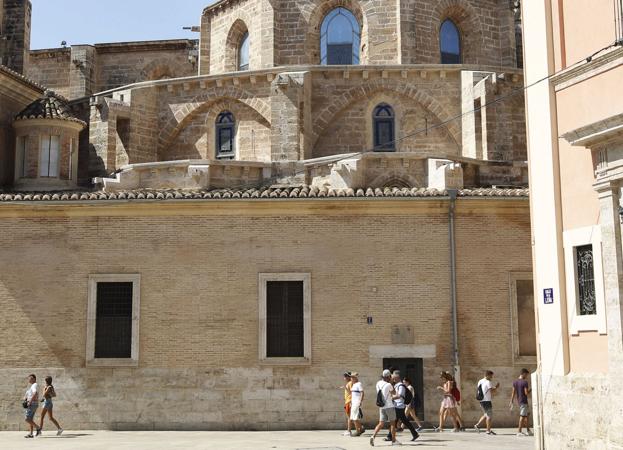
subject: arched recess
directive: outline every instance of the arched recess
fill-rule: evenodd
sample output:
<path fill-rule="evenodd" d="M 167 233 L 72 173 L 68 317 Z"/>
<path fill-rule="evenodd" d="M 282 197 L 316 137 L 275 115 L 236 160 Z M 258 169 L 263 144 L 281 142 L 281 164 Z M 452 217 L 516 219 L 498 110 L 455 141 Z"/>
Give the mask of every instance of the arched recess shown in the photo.
<path fill-rule="evenodd" d="M 230 29 L 225 44 L 225 52 L 224 71 L 229 72 L 238 71 L 239 53 L 240 47 L 244 37 L 249 34 L 249 30 L 244 20 L 240 19 L 235 20 Z M 253 43 L 251 36 L 249 42 L 252 47 Z"/>
<path fill-rule="evenodd" d="M 396 188 L 401 189 L 405 188 L 409 189 L 417 187 L 423 186 L 422 181 L 417 179 L 415 176 L 405 173 L 404 171 L 390 170 L 372 180 L 367 183 L 368 187 L 375 188 L 389 188 L 391 189 Z"/>
<path fill-rule="evenodd" d="M 328 0 L 321 3 L 312 11 L 308 21 L 306 33 L 305 48 L 306 64 L 320 65 L 320 39 L 322 22 L 328 13 L 335 9 L 340 7 L 348 10 L 353 14 L 360 25 L 361 33 L 360 37 L 359 60 L 359 64 L 368 64 L 368 22 L 365 14 L 359 2 L 355 0 Z"/>
<path fill-rule="evenodd" d="M 465 0 L 442 0 L 435 7 L 434 13 L 430 16 L 435 22 L 432 28 L 435 32 L 434 38 L 436 43 L 435 48 L 440 50 L 440 28 L 444 21 L 451 20 L 458 29 L 461 41 L 461 58 L 463 64 L 478 64 L 484 59 L 490 56 L 484 54 L 486 50 L 485 43 L 483 37 L 483 27 L 478 12 L 474 10 L 473 6 Z M 441 58 L 440 53 L 438 55 L 440 60 Z"/>
<path fill-rule="evenodd" d="M 141 71 L 141 79 L 138 81 L 148 81 L 172 78 L 179 76 L 171 67 L 171 62 L 167 59 L 161 58 L 151 62 L 144 67 Z"/>
<path fill-rule="evenodd" d="M 229 99 L 243 103 L 257 112 L 266 123 L 270 124 L 271 110 L 269 104 L 264 100 L 245 90 L 231 86 L 226 88 L 212 88 L 204 91 L 188 103 L 184 105 L 184 109 L 189 111 L 183 115 L 176 117 L 174 113 L 163 126 L 159 136 L 159 154 L 163 152 L 173 141 L 181 131 L 198 115 L 204 112 L 215 102 L 224 99 Z"/>
<path fill-rule="evenodd" d="M 318 113 L 312 127 L 313 135 L 311 148 L 315 148 L 317 142 L 334 121 L 335 117 L 339 116 L 354 103 L 362 99 L 375 98 L 381 98 L 378 94 L 384 94 L 394 98 L 408 98 L 418 103 L 429 113 L 432 120 L 431 125 L 435 122 L 440 123 L 448 122 L 444 127 L 458 151 L 461 147 L 461 131 L 458 120 L 451 120 L 453 116 L 449 114 L 441 104 L 432 96 L 412 84 L 388 79 L 370 80 L 364 84 L 356 86 L 336 97 Z M 396 134 L 400 138 L 402 134 Z"/>

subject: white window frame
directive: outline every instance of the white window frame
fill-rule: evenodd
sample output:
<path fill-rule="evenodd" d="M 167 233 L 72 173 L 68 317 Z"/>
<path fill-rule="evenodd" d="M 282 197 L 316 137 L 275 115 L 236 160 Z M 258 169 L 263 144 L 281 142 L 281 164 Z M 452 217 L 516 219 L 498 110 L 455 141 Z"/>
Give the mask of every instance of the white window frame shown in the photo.
<path fill-rule="evenodd" d="M 568 323 L 569 333 L 576 336 L 581 332 L 596 331 L 603 335 L 607 334 L 607 325 L 604 288 L 601 231 L 600 225 L 596 225 L 563 232 L 563 240 L 565 264 L 567 304 Z M 576 254 L 576 247 L 592 244 L 593 252 L 594 273 L 597 315 L 579 315 Z"/>
<path fill-rule="evenodd" d="M 312 360 L 311 349 L 311 273 L 260 273 L 258 286 L 259 312 L 259 360 L 261 364 L 274 365 L 310 365 Z M 303 281 L 303 306 L 304 346 L 304 357 L 267 357 L 267 300 L 266 289 L 269 281 Z"/>
<path fill-rule="evenodd" d="M 533 282 L 533 274 L 530 272 L 511 272 L 509 275 L 509 287 L 511 311 L 511 322 L 512 338 L 513 360 L 515 365 L 535 365 L 537 362 L 537 357 L 533 356 L 521 355 L 519 341 L 519 319 L 517 297 L 517 290 L 516 281 L 529 281 Z M 535 335 L 536 340 L 536 344 L 538 347 L 538 339 Z"/>
<path fill-rule="evenodd" d="M 91 274 L 88 279 L 87 335 L 86 352 L 86 363 L 87 367 L 137 367 L 139 362 L 139 336 L 140 302 L 140 274 Z M 101 282 L 133 282 L 132 315 L 132 327 L 131 358 L 95 358 L 96 317 L 97 309 L 97 284 Z"/>

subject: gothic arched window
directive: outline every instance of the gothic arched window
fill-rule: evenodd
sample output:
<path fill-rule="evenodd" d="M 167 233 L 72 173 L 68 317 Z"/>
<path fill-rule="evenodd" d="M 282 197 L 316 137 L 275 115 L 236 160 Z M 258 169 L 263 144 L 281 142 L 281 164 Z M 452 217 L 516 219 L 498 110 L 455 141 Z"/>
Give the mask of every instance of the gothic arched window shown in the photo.
<path fill-rule="evenodd" d="M 218 115 L 215 126 L 216 136 L 216 159 L 234 159 L 235 155 L 235 149 L 234 145 L 235 139 L 235 119 L 232 113 L 228 111 L 224 111 Z"/>
<path fill-rule="evenodd" d="M 238 70 L 244 71 L 249 69 L 249 49 L 250 43 L 249 34 L 247 31 L 242 38 L 238 51 Z"/>
<path fill-rule="evenodd" d="M 462 62 L 461 47 L 461 37 L 458 28 L 452 20 L 448 19 L 442 23 L 440 30 L 440 40 L 441 62 L 443 64 L 459 64 Z"/>
<path fill-rule="evenodd" d="M 395 151 L 395 116 L 393 108 L 389 104 L 382 103 L 376 107 L 373 113 L 374 151 Z"/>
<path fill-rule="evenodd" d="M 329 12 L 325 17 L 321 26 L 320 50 L 321 58 L 321 64 L 326 65 L 346 65 L 359 64 L 360 56 L 361 26 L 351 11 L 342 7 L 338 7 Z"/>

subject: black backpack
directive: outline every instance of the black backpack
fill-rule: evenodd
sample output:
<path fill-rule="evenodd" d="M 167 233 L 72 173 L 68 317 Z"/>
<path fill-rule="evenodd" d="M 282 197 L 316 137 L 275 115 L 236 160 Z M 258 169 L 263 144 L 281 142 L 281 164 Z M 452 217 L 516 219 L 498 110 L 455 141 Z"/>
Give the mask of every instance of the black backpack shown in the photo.
<path fill-rule="evenodd" d="M 381 389 L 377 392 L 376 405 L 381 408 L 385 406 L 385 402 L 382 389 Z"/>
<path fill-rule="evenodd" d="M 476 396 L 476 400 L 478 401 L 482 401 L 484 398 L 484 393 L 482 389 L 482 385 L 480 384 L 478 384 Z"/>
<path fill-rule="evenodd" d="M 402 383 L 399 383 L 396 387 L 397 390 L 401 385 L 404 388 L 405 394 L 403 397 L 405 405 L 409 405 L 412 403 L 413 399 L 413 395 L 411 391 L 409 390 L 407 386 Z"/>

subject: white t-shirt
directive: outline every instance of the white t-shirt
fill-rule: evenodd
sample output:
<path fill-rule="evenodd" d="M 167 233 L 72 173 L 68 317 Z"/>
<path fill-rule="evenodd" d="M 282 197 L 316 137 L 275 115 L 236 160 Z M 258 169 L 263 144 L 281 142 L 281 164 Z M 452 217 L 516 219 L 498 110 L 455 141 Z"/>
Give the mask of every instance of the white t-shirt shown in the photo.
<path fill-rule="evenodd" d="M 492 390 L 494 386 L 493 385 L 491 381 L 485 378 L 483 378 L 478 382 L 478 386 L 480 386 L 484 395 L 483 399 L 480 401 L 487 402 L 485 401 L 491 402 L 492 400 Z"/>
<path fill-rule="evenodd" d="M 363 386 L 361 382 L 357 382 L 351 387 L 352 403 L 352 407 L 356 407 L 361 405 L 363 393 Z"/>
<path fill-rule="evenodd" d="M 384 405 L 382 409 L 394 408 L 394 405 L 391 392 L 393 390 L 393 386 L 389 383 L 383 380 L 379 380 L 376 385 L 376 392 L 383 391 Z"/>
<path fill-rule="evenodd" d="M 34 383 L 27 389 L 26 394 L 26 400 L 30 402 L 37 393 L 38 391 L 38 387 L 37 383 Z"/>
<path fill-rule="evenodd" d="M 404 401 L 405 396 L 406 398 L 406 385 L 405 385 L 401 382 L 397 384 L 394 387 L 396 391 L 396 395 L 400 395 L 400 397 L 395 399 L 393 399 L 394 404 L 396 408 L 403 409 L 406 407 Z"/>

